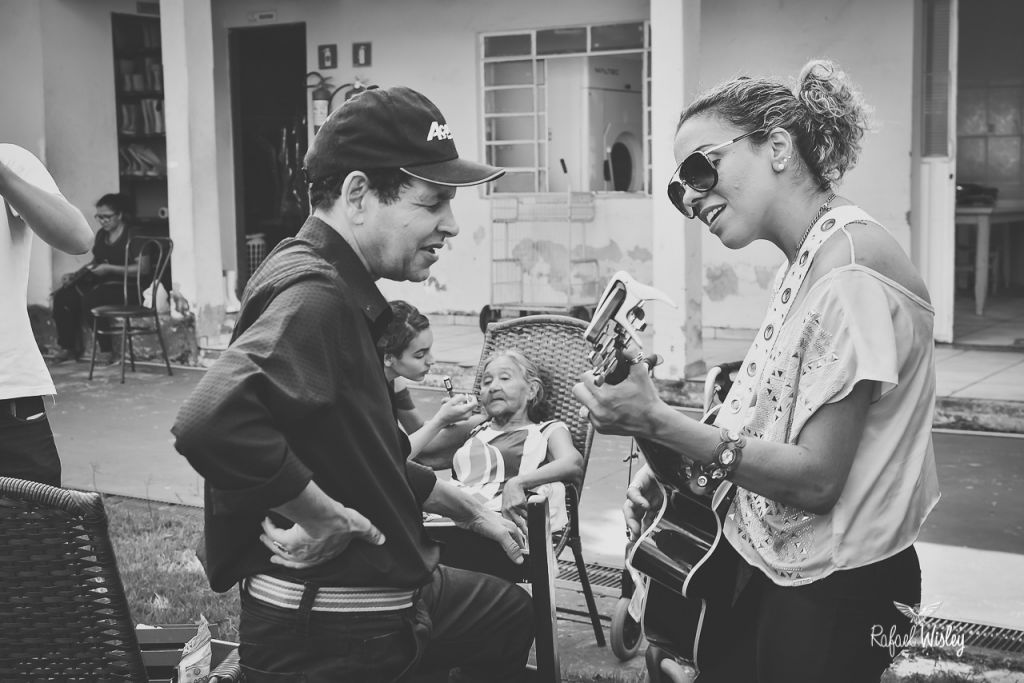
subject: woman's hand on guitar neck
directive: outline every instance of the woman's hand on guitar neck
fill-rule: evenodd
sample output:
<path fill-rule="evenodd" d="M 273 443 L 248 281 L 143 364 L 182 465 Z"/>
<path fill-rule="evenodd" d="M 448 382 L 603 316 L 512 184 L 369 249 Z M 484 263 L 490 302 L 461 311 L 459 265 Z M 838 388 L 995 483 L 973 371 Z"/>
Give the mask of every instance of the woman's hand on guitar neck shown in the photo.
<path fill-rule="evenodd" d="M 589 419 L 600 433 L 644 436 L 650 432 L 652 412 L 662 403 L 649 373 L 649 367 L 645 362 L 631 364 L 628 376 L 619 383 L 613 385 L 606 383 L 598 387 L 591 372 L 582 373 L 581 381 L 573 387 L 573 395 L 589 410 Z"/>
<path fill-rule="evenodd" d="M 637 540 L 644 528 L 644 519 L 646 515 L 660 507 L 663 494 L 662 489 L 651 470 L 645 465 L 636 474 L 626 490 L 626 500 L 623 506 L 623 513 L 628 537 L 631 542 Z"/>

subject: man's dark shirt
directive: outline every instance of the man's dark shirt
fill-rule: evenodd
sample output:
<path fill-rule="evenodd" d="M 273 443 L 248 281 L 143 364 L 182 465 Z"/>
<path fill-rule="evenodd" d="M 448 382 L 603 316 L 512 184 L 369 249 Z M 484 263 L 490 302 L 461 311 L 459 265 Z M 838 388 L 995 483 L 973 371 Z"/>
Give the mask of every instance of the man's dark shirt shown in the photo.
<path fill-rule="evenodd" d="M 389 306 L 354 251 L 330 226 L 311 216 L 294 239 L 285 240 L 267 258 L 248 283 L 231 345 L 209 370 L 182 408 L 172 429 L 176 448 L 205 479 L 207 572 L 213 589 L 223 592 L 248 575 L 263 573 L 337 586 L 415 587 L 425 583 L 437 562 L 437 550 L 422 528 L 421 506 L 437 482 L 432 471 L 406 462 L 409 446 L 392 415 L 390 390 L 375 345 L 391 315 Z M 259 540 L 260 524 L 270 508 L 294 499 L 312 479 L 332 498 L 360 512 L 382 531 L 387 541 L 379 547 L 358 539 L 333 560 L 307 570 L 290 570 L 269 562 L 270 553 Z"/>

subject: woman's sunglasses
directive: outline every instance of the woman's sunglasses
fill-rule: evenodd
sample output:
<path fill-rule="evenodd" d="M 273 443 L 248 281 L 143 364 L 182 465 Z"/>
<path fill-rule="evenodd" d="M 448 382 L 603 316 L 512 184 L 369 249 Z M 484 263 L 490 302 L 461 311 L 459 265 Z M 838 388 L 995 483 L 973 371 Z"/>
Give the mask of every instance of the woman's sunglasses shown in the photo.
<path fill-rule="evenodd" d="M 699 193 L 708 192 L 716 186 L 719 179 L 717 170 L 708 155 L 752 135 L 758 131 L 751 131 L 728 141 L 711 147 L 707 149 L 693 152 L 680 163 L 668 184 L 667 192 L 670 200 L 675 208 L 688 218 L 694 218 L 694 214 L 687 209 L 684 203 L 685 186 Z"/>

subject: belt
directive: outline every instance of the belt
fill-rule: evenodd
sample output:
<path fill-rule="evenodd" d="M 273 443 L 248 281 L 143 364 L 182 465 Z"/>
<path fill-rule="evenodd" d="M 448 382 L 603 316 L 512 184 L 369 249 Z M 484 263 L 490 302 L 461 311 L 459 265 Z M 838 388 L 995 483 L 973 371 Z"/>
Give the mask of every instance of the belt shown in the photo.
<path fill-rule="evenodd" d="M 400 611 L 412 607 L 415 590 L 373 587 L 337 587 L 298 583 L 262 574 L 257 574 L 243 580 L 243 588 L 249 595 L 258 600 L 277 607 L 288 609 L 299 609 L 304 593 L 309 590 L 315 591 L 315 596 L 311 607 L 312 611 L 331 612 L 359 612 L 363 613 Z"/>
<path fill-rule="evenodd" d="M 19 417 L 19 405 L 23 406 L 22 411 L 26 413 L 37 413 L 41 411 L 45 412 L 45 404 L 42 396 L 35 395 L 0 399 L 0 414 L 8 414 Z"/>

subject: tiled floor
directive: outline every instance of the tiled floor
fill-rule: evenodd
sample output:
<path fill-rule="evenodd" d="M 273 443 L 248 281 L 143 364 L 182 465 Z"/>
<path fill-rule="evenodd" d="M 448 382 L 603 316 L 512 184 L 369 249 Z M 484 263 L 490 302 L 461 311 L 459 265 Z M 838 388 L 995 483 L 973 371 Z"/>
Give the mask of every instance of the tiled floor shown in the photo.
<path fill-rule="evenodd" d="M 973 296 L 958 293 L 955 303 L 954 316 L 954 345 L 987 346 L 1024 349 L 1024 291 L 1019 290 L 990 295 L 987 301 L 984 316 L 979 316 L 975 313 Z"/>

